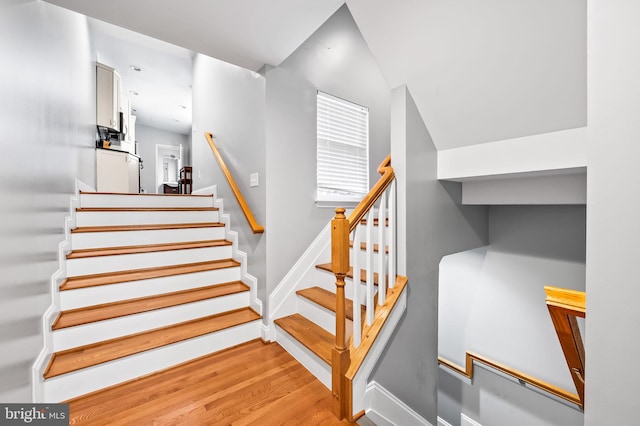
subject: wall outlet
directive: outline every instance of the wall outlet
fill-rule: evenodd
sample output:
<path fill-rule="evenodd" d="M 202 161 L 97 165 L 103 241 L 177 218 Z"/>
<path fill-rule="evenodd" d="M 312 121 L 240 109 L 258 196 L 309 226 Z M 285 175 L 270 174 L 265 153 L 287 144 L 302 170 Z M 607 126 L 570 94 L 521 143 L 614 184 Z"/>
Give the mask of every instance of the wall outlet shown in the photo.
<path fill-rule="evenodd" d="M 251 174 L 250 175 L 250 187 L 257 187 L 259 184 L 259 177 L 258 173 L 253 173 Z"/>

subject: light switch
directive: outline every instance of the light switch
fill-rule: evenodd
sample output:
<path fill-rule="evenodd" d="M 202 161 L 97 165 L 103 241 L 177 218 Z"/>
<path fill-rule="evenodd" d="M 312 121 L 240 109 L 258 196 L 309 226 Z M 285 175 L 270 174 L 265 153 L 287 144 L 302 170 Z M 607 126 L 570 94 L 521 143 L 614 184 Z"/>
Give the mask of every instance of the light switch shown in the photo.
<path fill-rule="evenodd" d="M 259 184 L 259 177 L 258 173 L 253 173 L 251 174 L 250 175 L 250 187 L 257 187 Z"/>

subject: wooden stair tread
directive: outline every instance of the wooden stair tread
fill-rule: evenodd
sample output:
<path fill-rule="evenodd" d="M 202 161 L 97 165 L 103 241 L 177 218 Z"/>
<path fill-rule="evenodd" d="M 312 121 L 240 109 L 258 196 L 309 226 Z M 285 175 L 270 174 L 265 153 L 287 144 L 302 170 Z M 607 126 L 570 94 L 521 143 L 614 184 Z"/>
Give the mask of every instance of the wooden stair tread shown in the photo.
<path fill-rule="evenodd" d="M 95 257 L 114 255 L 147 253 L 152 252 L 158 252 L 189 249 L 227 246 L 233 244 L 229 241 L 225 240 L 205 240 L 203 241 L 198 241 L 174 243 L 130 246 L 126 246 L 103 248 L 98 248 L 75 250 L 67 254 L 67 259 L 73 259 Z"/>
<path fill-rule="evenodd" d="M 225 283 L 153 296 L 132 299 L 80 308 L 61 312 L 51 328 L 56 330 L 125 316 L 209 299 L 242 292 L 249 291 L 249 286 L 239 281 Z"/>
<path fill-rule="evenodd" d="M 260 319 L 262 317 L 250 308 L 239 309 L 148 331 L 54 353 L 44 373 L 44 378 L 47 379 L 128 356 L 200 336 Z"/>
<path fill-rule="evenodd" d="M 155 212 L 174 211 L 184 212 L 191 211 L 218 211 L 219 209 L 215 207 L 86 207 L 82 208 L 77 208 L 75 212 L 148 212 L 157 211 Z"/>
<path fill-rule="evenodd" d="M 99 274 L 79 276 L 67 278 L 60 286 L 61 291 L 95 286 L 113 284 L 155 278 L 221 269 L 240 266 L 240 263 L 232 259 L 222 259 L 213 261 L 184 264 L 150 268 L 104 273 Z"/>
<path fill-rule="evenodd" d="M 378 226 L 379 224 L 379 220 L 378 218 L 374 218 L 374 221 L 373 226 Z M 360 224 L 362 225 L 366 225 L 367 223 L 367 219 L 361 219 Z M 389 220 L 387 217 L 385 220 L 385 226 L 389 227 Z"/>
<path fill-rule="evenodd" d="M 296 313 L 292 315 L 274 320 L 276 324 L 310 350 L 325 362 L 331 366 L 332 350 L 335 345 L 335 336 L 301 315 Z"/>
<path fill-rule="evenodd" d="M 360 250 L 365 251 L 367 248 L 367 243 L 363 242 L 361 242 L 360 245 Z M 377 243 L 373 245 L 373 251 L 377 253 L 378 251 L 379 253 L 379 246 Z M 389 250 L 389 249 L 388 245 L 385 245 L 385 253 L 388 254 Z M 354 243 L 351 239 L 349 244 L 352 249 L 354 244 Z"/>
<path fill-rule="evenodd" d="M 109 232 L 130 231 L 159 230 L 184 229 L 218 227 L 224 227 L 224 224 L 219 222 L 205 222 L 203 223 L 189 223 L 167 224 L 137 225 L 107 226 L 92 226 L 75 228 L 70 231 L 73 233 Z M 176 194 L 168 194 L 172 196 Z"/>
<path fill-rule="evenodd" d="M 331 263 L 322 264 L 316 265 L 316 268 L 321 270 L 326 271 L 333 273 Z M 366 272 L 363 268 L 360 272 L 361 277 L 360 281 L 363 283 L 366 283 Z M 346 278 L 353 279 L 353 269 L 354 268 L 350 267 L 348 273 L 346 274 Z M 378 286 L 378 273 L 374 271 L 373 277 L 374 275 L 374 285 Z"/>
<path fill-rule="evenodd" d="M 308 288 L 296 291 L 296 295 L 306 298 L 323 307 L 335 313 L 336 311 L 336 294 L 322 288 L 316 286 L 314 287 Z M 353 301 L 349 299 L 345 298 L 345 306 L 346 316 L 349 320 L 353 320 Z M 361 305 L 361 310 L 364 314 L 365 309 Z"/>
<path fill-rule="evenodd" d="M 132 196 L 142 196 L 147 197 L 151 196 L 156 197 L 173 197 L 177 196 L 186 197 L 213 197 L 213 194 L 165 194 L 143 193 L 127 193 L 105 192 L 98 192 L 82 191 L 78 191 L 82 194 L 95 195 L 116 195 L 121 196 L 119 195 Z"/>

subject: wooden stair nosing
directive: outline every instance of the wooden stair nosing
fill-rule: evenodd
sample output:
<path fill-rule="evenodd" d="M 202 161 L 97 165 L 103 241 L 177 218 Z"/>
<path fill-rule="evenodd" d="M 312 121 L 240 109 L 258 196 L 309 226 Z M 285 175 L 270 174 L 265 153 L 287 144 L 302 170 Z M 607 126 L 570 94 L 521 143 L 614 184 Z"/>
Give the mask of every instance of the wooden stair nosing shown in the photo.
<path fill-rule="evenodd" d="M 297 295 L 305 298 L 335 313 L 336 311 L 336 294 L 317 286 L 316 286 L 296 291 Z M 349 299 L 345 298 L 345 309 L 346 317 L 353 322 L 353 301 Z M 361 311 L 364 315 L 365 310 L 364 306 L 361 306 Z"/>
<path fill-rule="evenodd" d="M 289 316 L 277 319 L 273 322 L 285 331 L 326 363 L 331 366 L 332 350 L 335 345 L 335 336 L 301 315 L 297 313 Z"/>
<path fill-rule="evenodd" d="M 61 283 L 60 290 L 63 291 L 96 286 L 114 284 L 156 278 L 192 273 L 208 271 L 233 267 L 239 267 L 241 264 L 232 258 L 212 261 L 148 268 L 79 276 L 67 278 Z"/>
<path fill-rule="evenodd" d="M 201 241 L 197 241 L 173 243 L 152 244 L 148 245 L 125 246 L 74 250 L 68 253 L 66 259 L 74 259 L 129 254 L 134 254 L 192 249 L 218 247 L 231 245 L 233 242 L 226 240 L 205 240 Z"/>
<path fill-rule="evenodd" d="M 173 197 L 177 196 L 186 197 L 213 197 L 213 194 L 164 194 L 142 193 L 129 193 L 107 192 L 98 192 L 82 191 L 82 190 L 78 193 L 88 195 L 114 195 L 137 196 L 142 196 L 146 197 L 150 196 L 161 197 Z"/>
<path fill-rule="evenodd" d="M 85 208 L 80 207 L 76 208 L 76 212 L 158 212 L 173 211 L 180 212 L 203 211 L 217 211 L 220 209 L 216 207 L 83 207 Z"/>
<path fill-rule="evenodd" d="M 151 330 L 70 349 L 54 353 L 51 358 L 43 376 L 47 379 L 147 351 L 215 332 L 257 320 L 262 317 L 248 306 L 230 311 Z"/>
<path fill-rule="evenodd" d="M 202 223 L 188 223 L 166 224 L 136 225 L 97 226 L 78 227 L 71 230 L 71 233 L 81 233 L 104 232 L 138 231 L 159 230 L 187 229 L 196 228 L 225 227 L 224 223 L 218 222 L 204 222 Z"/>
<path fill-rule="evenodd" d="M 333 273 L 331 266 L 331 263 L 322 264 L 316 265 L 317 269 Z M 361 275 L 360 279 L 361 283 L 366 283 L 366 270 L 362 269 L 360 275 Z M 348 273 L 346 274 L 346 278 L 353 279 L 353 269 L 354 268 L 350 267 Z M 378 286 L 378 273 L 374 271 L 373 277 L 374 285 Z M 385 282 L 389 280 L 385 277 Z"/>
<path fill-rule="evenodd" d="M 361 241 L 360 246 L 360 250 L 365 251 L 366 251 L 367 247 L 367 243 Z M 379 246 L 377 243 L 373 245 L 373 251 L 377 253 L 379 252 Z M 388 254 L 389 250 L 389 246 L 385 244 L 385 253 Z M 354 244 L 353 240 L 350 240 L 349 245 L 352 249 Z"/>
<path fill-rule="evenodd" d="M 362 218 L 360 222 L 361 225 L 365 225 L 367 224 L 367 220 L 366 218 Z M 374 218 L 374 222 L 373 226 L 378 226 L 379 224 L 379 220 L 378 218 Z M 389 219 L 387 218 L 385 218 L 385 226 L 389 227 Z"/>
<path fill-rule="evenodd" d="M 249 287 L 240 281 L 234 281 L 228 283 L 224 283 L 174 292 L 96 305 L 73 309 L 61 312 L 52 325 L 52 330 L 57 330 L 130 315 L 186 304 L 243 292 L 249 291 Z"/>

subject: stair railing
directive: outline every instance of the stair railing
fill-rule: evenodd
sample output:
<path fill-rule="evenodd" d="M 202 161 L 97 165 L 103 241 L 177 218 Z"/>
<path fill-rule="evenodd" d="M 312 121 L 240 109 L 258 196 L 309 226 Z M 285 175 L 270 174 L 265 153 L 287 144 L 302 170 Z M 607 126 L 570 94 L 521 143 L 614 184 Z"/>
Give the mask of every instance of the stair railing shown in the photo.
<path fill-rule="evenodd" d="M 252 212 L 225 163 L 215 144 L 212 133 L 206 132 L 205 136 L 223 173 L 227 180 L 235 197 L 239 204 L 243 213 L 249 224 L 253 233 L 264 233 L 264 227 L 258 224 Z"/>
<path fill-rule="evenodd" d="M 580 400 L 580 405 L 584 408 L 585 366 L 585 354 L 583 342 L 577 319 L 578 317 L 585 318 L 586 314 L 586 292 L 547 286 L 545 288 L 546 296 L 546 303 L 557 335 Z"/>
<path fill-rule="evenodd" d="M 337 208 L 335 217 L 332 221 L 332 270 L 336 277 L 336 343 L 332 355 L 332 385 L 334 414 L 340 419 L 351 416 L 351 389 L 346 374 L 351 362 L 349 347 L 358 349 L 362 340 L 362 330 L 374 322 L 375 308 L 384 304 L 387 297 L 387 285 L 391 290 L 396 282 L 397 251 L 396 246 L 396 190 L 395 177 L 390 155 L 379 166 L 378 171 L 382 176 L 351 214 L 346 218 L 344 208 Z M 351 338 L 351 346 L 347 343 L 345 288 L 345 278 L 351 270 L 353 276 L 353 316 Z M 364 298 L 365 322 L 361 317 L 362 296 L 359 284 L 362 280 L 366 282 Z M 350 238 L 353 242 L 352 245 L 354 254 L 352 264 L 349 256 Z M 374 244 L 374 226 L 376 221 L 378 225 L 377 234 L 377 244 Z M 360 252 L 365 249 L 365 266 L 361 265 Z M 377 213 L 373 210 L 377 204 Z"/>

